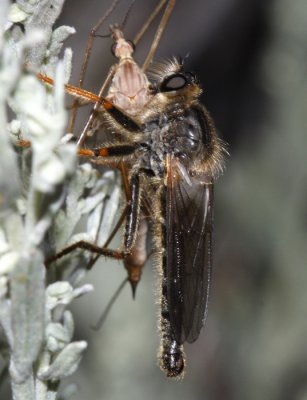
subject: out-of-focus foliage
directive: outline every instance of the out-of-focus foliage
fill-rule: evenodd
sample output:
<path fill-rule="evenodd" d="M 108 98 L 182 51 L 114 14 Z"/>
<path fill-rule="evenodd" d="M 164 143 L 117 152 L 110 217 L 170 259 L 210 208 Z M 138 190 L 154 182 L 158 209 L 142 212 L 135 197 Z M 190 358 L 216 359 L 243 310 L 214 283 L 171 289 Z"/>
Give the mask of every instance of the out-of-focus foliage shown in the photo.
<path fill-rule="evenodd" d="M 115 173 L 111 171 L 102 176 L 88 164 L 77 167 L 77 155 L 76 146 L 68 141 L 71 135 L 66 135 L 67 114 L 64 102 L 64 84 L 69 79 L 72 54 L 70 49 L 66 49 L 62 60 L 60 54 L 64 40 L 75 31 L 72 27 L 62 26 L 53 31 L 52 27 L 63 6 L 63 0 L 47 0 L 27 2 L 21 0 L 11 4 L 5 0 L 0 9 L 0 238 L 0 384 L 9 376 L 13 398 L 17 400 L 51 400 L 56 398 L 61 379 L 74 373 L 88 344 L 84 341 L 73 341 L 74 325 L 72 313 L 66 309 L 74 299 L 92 290 L 92 285 L 80 285 L 80 280 L 85 275 L 90 256 L 84 252 L 64 258 L 58 262 L 47 264 L 46 260 L 68 244 L 83 238 L 103 244 L 111 227 L 114 215 L 118 207 L 119 191 Z M 53 89 L 45 87 L 36 76 L 37 71 L 50 74 L 55 80 Z M 75 229 L 82 218 L 87 224 L 83 232 L 75 235 Z M 31 142 L 31 150 L 19 146 L 20 139 Z"/>

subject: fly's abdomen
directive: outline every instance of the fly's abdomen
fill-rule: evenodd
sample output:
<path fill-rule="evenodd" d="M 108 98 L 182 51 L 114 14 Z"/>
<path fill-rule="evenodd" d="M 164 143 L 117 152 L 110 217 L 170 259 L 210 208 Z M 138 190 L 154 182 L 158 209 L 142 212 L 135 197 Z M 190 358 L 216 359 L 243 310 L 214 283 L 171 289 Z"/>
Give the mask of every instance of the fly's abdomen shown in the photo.
<path fill-rule="evenodd" d="M 170 318 L 167 299 L 166 292 L 167 288 L 166 287 L 165 278 L 163 278 L 162 281 L 161 311 L 161 318 L 160 322 L 161 326 L 161 338 L 160 361 L 160 368 L 166 373 L 167 377 L 174 378 L 179 378 L 183 377 L 185 366 L 185 357 L 183 349 L 183 346 L 178 343 L 174 337 L 171 327 L 170 322 Z"/>
<path fill-rule="evenodd" d="M 161 295 L 160 299 L 161 305 L 160 329 L 161 335 L 160 356 L 160 369 L 166 373 L 167 377 L 174 378 L 179 378 L 183 377 L 185 366 L 185 357 L 183 347 L 183 345 L 176 340 L 173 329 L 171 324 L 168 297 L 168 284 L 167 271 L 166 252 L 165 252 L 167 228 L 165 218 L 167 204 L 165 188 L 161 191 L 160 198 L 161 216 L 163 216 L 160 228 L 161 243 L 160 244 L 161 248 L 164 249 L 161 253 L 161 261 L 160 259 L 161 267 Z"/>

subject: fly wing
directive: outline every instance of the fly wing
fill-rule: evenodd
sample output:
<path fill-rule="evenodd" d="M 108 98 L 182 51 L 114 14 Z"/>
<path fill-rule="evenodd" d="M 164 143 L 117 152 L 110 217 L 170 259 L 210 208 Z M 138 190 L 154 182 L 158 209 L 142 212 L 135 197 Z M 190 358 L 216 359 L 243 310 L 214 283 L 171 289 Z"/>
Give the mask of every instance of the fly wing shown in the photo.
<path fill-rule="evenodd" d="M 189 175 L 182 165 L 173 158 L 169 167 L 166 191 L 166 208 L 165 212 L 166 220 L 165 232 L 166 236 L 166 258 L 165 263 L 167 282 L 167 299 L 169 306 L 171 328 L 177 343 L 192 342 L 196 340 L 206 317 L 211 279 L 211 252 L 213 187 L 212 183 L 204 183 Z M 180 174 L 174 170 L 182 170 L 185 174 Z"/>

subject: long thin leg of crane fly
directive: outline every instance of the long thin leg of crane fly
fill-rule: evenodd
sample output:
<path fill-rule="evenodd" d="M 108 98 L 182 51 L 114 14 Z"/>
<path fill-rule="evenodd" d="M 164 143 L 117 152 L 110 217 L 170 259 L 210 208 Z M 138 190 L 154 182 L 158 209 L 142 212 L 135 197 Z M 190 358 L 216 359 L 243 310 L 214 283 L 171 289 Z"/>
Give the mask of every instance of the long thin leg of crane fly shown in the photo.
<path fill-rule="evenodd" d="M 95 36 L 97 31 L 113 11 L 118 4 L 120 0 L 114 0 L 103 16 L 98 20 L 96 24 L 91 30 L 89 34 L 83 62 L 79 78 L 79 87 L 82 88 L 83 86 L 85 75 L 88 65 L 92 49 Z M 69 132 L 73 132 L 74 125 L 76 117 L 78 102 L 78 100 L 75 100 L 71 114 L 69 124 Z"/>
<path fill-rule="evenodd" d="M 124 287 L 127 283 L 128 281 L 128 277 L 121 282 L 121 283 L 109 301 L 106 307 L 95 325 L 91 326 L 93 330 L 97 331 L 101 328 L 105 321 L 113 305 L 119 296 Z"/>
<path fill-rule="evenodd" d="M 98 108 L 99 110 L 100 104 L 96 102 L 85 125 L 77 142 L 78 146 L 83 146 L 87 136 L 87 132 L 89 131 L 92 124 L 97 115 L 96 116 Z M 112 78 L 114 74 L 114 69 L 115 68 L 111 67 L 107 76 L 107 77 L 104 82 L 99 91 L 98 96 L 100 98 L 102 97 Z"/>
<path fill-rule="evenodd" d="M 137 35 L 134 40 L 134 43 L 137 44 L 150 25 L 158 14 L 167 1 L 167 5 L 163 15 L 158 27 L 153 41 L 151 47 L 145 60 L 142 67 L 143 70 L 146 71 L 155 53 L 161 39 L 161 37 L 166 26 L 169 18 L 175 5 L 176 0 L 161 0 L 155 10 L 154 10 Z"/>
<path fill-rule="evenodd" d="M 161 0 L 155 9 L 151 13 L 150 15 L 134 38 L 133 41 L 133 42 L 136 46 L 142 38 L 143 36 L 146 32 L 165 4 L 168 0 Z"/>

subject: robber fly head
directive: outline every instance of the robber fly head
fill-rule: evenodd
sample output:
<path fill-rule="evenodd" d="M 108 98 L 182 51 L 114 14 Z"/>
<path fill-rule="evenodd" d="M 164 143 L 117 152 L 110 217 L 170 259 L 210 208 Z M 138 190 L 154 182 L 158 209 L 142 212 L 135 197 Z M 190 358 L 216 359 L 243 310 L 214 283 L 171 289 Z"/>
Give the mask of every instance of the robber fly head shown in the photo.
<path fill-rule="evenodd" d="M 156 64 L 149 73 L 152 83 L 151 89 L 156 94 L 160 94 L 161 97 L 172 100 L 176 97 L 180 97 L 181 101 L 187 100 L 186 101 L 195 99 L 199 97 L 201 93 L 201 89 L 197 78 L 194 73 L 185 71 L 182 64 L 176 59 Z"/>

